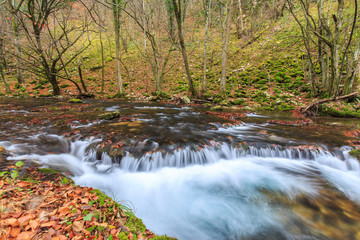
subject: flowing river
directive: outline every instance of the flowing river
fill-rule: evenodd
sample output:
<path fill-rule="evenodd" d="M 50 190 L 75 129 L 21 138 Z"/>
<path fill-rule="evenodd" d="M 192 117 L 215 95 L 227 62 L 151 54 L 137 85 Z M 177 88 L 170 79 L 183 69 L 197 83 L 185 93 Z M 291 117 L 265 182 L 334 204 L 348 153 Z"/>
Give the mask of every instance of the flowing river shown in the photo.
<path fill-rule="evenodd" d="M 243 123 L 233 125 L 225 124 L 225 120 L 207 114 L 203 108 L 150 104 L 91 101 L 74 110 L 67 103 L 53 100 L 7 101 L 2 100 L 0 116 L 0 142 L 11 154 L 8 160 L 36 161 L 44 166 L 71 173 L 74 181 L 80 185 L 98 188 L 117 201 L 132 208 L 136 215 L 142 218 L 147 227 L 156 233 L 175 237 L 181 240 L 194 239 L 347 239 L 360 239 L 360 163 L 349 155 L 348 137 L 343 132 L 359 128 L 360 121 L 329 118 L 317 118 L 312 125 L 299 127 L 269 124 L 268 119 L 294 120 L 289 113 L 252 113 L 241 119 Z M 99 153 L 98 149 L 107 141 L 118 144 L 118 149 L 123 149 L 123 156 L 119 159 L 104 151 Z M 121 117 L 108 121 L 98 119 L 97 114 L 119 110 Z"/>

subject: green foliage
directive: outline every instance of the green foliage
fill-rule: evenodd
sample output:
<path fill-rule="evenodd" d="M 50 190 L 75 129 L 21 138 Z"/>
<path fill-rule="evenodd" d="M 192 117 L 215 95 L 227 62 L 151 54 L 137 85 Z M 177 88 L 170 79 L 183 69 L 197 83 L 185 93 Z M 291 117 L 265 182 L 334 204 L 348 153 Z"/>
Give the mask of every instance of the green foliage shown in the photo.
<path fill-rule="evenodd" d="M 22 167 L 24 164 L 24 162 L 20 161 L 19 161 L 15 163 L 15 167 L 17 168 L 10 170 L 12 171 L 8 171 L 0 172 L 0 177 L 5 177 L 9 175 L 10 173 L 10 177 L 13 179 L 17 179 L 19 176 L 19 171 Z"/>
<path fill-rule="evenodd" d="M 93 213 L 90 213 L 85 216 L 83 218 L 84 221 L 91 221 L 92 217 L 93 217 Z"/>
<path fill-rule="evenodd" d="M 34 90 L 39 89 L 43 89 L 46 87 L 41 84 L 36 84 L 34 88 L 33 87 Z"/>
<path fill-rule="evenodd" d="M 21 161 L 17 161 L 19 162 L 16 162 L 15 166 L 19 168 L 21 168 L 24 164 L 25 163 Z"/>

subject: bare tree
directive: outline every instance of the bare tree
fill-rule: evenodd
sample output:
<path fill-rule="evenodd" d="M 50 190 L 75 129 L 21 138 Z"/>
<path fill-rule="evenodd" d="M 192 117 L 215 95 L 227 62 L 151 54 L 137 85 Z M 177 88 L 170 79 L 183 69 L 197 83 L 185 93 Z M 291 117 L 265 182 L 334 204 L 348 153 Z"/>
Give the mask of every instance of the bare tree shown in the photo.
<path fill-rule="evenodd" d="M 140 53 L 144 56 L 146 60 L 150 65 L 155 79 L 156 89 L 157 93 L 161 91 L 161 87 L 164 77 L 171 67 L 167 69 L 174 43 L 171 40 L 168 45 L 164 44 L 160 46 L 161 42 L 165 42 L 169 37 L 165 30 L 167 29 L 167 21 L 163 17 L 164 8 L 166 7 L 161 1 L 157 0 L 148 3 L 146 11 L 143 6 L 143 2 L 140 0 L 135 0 L 128 4 L 127 7 L 128 8 L 123 10 L 136 22 L 142 32 L 144 32 L 147 40 L 149 41 L 150 49 L 144 47 L 142 51 L 140 48 L 138 48 Z"/>
<path fill-rule="evenodd" d="M 13 11 L 11 12 L 19 22 L 24 32 L 26 44 L 21 48 L 27 58 L 22 59 L 29 65 L 26 69 L 31 72 L 48 80 L 52 86 L 54 95 L 60 95 L 60 89 L 58 83 L 58 78 L 66 79 L 77 85 L 70 77 L 66 68 L 70 64 L 91 44 L 88 38 L 82 39 L 88 29 L 89 20 L 88 22 L 86 11 L 82 14 L 85 15 L 83 23 L 78 26 L 69 25 L 74 9 L 73 8 L 74 0 L 60 1 L 62 0 L 32 0 L 22 1 L 19 6 L 12 5 L 12 1 L 8 0 L 8 4 Z M 75 44 L 81 39 L 82 43 L 78 45 Z"/>
<path fill-rule="evenodd" d="M 353 89 L 355 80 L 357 77 L 358 64 L 360 49 L 360 40 L 357 36 L 359 35 L 360 31 L 357 21 L 358 17 L 358 5 L 357 0 L 349 1 L 346 5 L 344 0 L 337 0 L 333 7 L 331 0 L 327 5 L 324 0 L 319 0 L 316 4 L 308 0 L 287 0 L 290 12 L 298 24 L 302 33 L 302 36 L 307 55 L 308 66 L 311 83 L 314 93 L 317 80 L 314 78 L 320 78 L 321 85 L 325 88 L 322 90 L 330 96 L 338 96 L 342 94 L 349 94 Z M 321 74 L 317 77 L 314 69 L 314 60 L 319 60 Z M 316 15 L 310 9 L 312 8 L 317 9 Z M 315 52 L 311 51 L 314 47 L 318 50 Z M 346 74 L 343 73 L 346 69 Z"/>

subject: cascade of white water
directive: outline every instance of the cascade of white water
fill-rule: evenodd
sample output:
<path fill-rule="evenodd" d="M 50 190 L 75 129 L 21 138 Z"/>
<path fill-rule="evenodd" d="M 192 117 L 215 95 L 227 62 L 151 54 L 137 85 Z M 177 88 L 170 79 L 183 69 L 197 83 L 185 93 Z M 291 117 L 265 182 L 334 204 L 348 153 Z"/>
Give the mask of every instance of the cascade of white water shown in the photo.
<path fill-rule="evenodd" d="M 28 140 L 23 143 L 0 142 L 4 146 L 14 154 L 8 159 L 31 159 L 49 167 L 73 173 L 73 178 L 77 184 L 95 187 L 100 189 L 116 200 L 126 204 L 130 202 L 136 214 L 143 219 L 145 224 L 156 233 L 177 237 L 182 240 L 193 239 L 273 239 L 296 239 L 314 238 L 307 229 L 287 227 L 284 218 L 289 222 L 299 219 L 288 207 L 272 199 L 269 194 L 284 197 L 294 202 L 300 195 L 312 199 L 320 195 L 319 190 L 323 188 L 323 182 L 327 182 L 345 194 L 350 199 L 360 204 L 360 163 L 345 152 L 343 160 L 324 150 L 315 150 L 269 146 L 265 147 L 248 146 L 236 147 L 227 143 L 211 142 L 205 146 L 189 146 L 166 152 L 149 152 L 138 158 L 128 153 L 119 164 L 113 163 L 110 157 L 104 153 L 99 160 L 94 150 L 88 148 L 100 140 L 93 139 L 79 140 L 70 142 L 59 136 L 57 141 L 68 147 L 67 152 L 56 154 L 38 154 Z M 35 144 L 40 141 L 39 135 L 33 138 Z M 24 154 L 24 148 L 31 149 L 30 154 Z M 159 149 L 161 148 L 154 142 L 147 142 Z M 143 143 L 135 143 L 139 146 L 147 145 L 145 140 Z"/>

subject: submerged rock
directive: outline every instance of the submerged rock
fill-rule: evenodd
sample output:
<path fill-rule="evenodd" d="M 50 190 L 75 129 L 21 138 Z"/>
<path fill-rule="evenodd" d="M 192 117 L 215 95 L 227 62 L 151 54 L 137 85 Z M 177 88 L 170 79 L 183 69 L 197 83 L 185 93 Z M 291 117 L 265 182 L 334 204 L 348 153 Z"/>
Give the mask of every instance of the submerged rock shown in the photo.
<path fill-rule="evenodd" d="M 117 118 L 121 117 L 120 116 L 120 112 L 118 111 L 114 111 L 116 112 L 113 112 L 101 114 L 98 116 L 100 119 L 107 120 L 111 120 Z"/>

